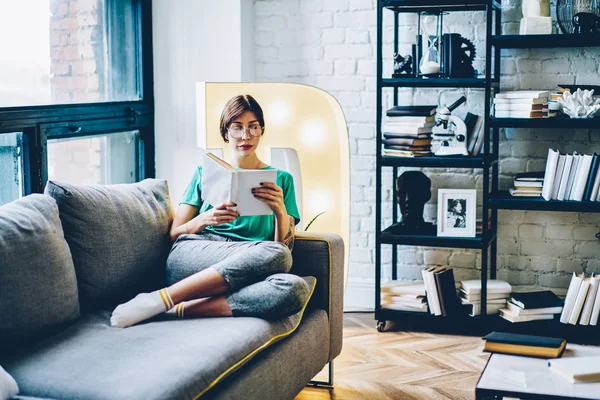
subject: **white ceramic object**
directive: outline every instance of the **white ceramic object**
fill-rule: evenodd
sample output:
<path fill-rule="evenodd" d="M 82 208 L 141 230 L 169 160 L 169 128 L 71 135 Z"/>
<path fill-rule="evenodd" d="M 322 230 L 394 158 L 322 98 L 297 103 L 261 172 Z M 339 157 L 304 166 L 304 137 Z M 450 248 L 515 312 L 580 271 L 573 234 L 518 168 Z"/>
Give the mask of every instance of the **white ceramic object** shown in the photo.
<path fill-rule="evenodd" d="M 523 17 L 527 18 L 530 17 L 550 17 L 550 0 L 522 0 L 522 7 Z"/>
<path fill-rule="evenodd" d="M 594 90 L 584 90 L 578 89 L 575 93 L 571 94 L 570 92 L 564 92 L 562 98 L 558 98 L 558 103 L 560 104 L 560 108 L 562 112 L 568 115 L 572 118 L 592 118 L 600 109 L 600 99 L 594 99 L 593 96 Z"/>

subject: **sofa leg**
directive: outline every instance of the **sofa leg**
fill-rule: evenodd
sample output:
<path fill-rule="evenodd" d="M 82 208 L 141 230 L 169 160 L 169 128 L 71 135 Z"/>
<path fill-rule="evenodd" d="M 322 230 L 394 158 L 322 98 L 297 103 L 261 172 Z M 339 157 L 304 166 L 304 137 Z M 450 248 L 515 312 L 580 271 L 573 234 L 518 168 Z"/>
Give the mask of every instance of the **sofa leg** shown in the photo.
<path fill-rule="evenodd" d="M 312 386 L 316 388 L 331 389 L 333 388 L 333 383 L 334 365 L 333 367 L 334 362 L 332 359 L 328 364 L 328 380 L 326 381 L 322 381 L 312 380 L 308 382 L 308 385 Z"/>

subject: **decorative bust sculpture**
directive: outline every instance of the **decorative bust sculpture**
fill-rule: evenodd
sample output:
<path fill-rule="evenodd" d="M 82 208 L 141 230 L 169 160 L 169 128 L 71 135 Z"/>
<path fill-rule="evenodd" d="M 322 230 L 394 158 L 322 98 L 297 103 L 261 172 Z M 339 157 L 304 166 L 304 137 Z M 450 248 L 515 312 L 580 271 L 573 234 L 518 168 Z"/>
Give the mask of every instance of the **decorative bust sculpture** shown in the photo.
<path fill-rule="evenodd" d="M 432 233 L 435 229 L 433 224 L 424 222 L 423 213 L 425 203 L 431 199 L 431 180 L 421 172 L 417 171 L 406 171 L 397 178 L 396 183 L 397 201 L 399 205 L 401 214 L 401 221 L 390 228 L 393 233 Z"/>

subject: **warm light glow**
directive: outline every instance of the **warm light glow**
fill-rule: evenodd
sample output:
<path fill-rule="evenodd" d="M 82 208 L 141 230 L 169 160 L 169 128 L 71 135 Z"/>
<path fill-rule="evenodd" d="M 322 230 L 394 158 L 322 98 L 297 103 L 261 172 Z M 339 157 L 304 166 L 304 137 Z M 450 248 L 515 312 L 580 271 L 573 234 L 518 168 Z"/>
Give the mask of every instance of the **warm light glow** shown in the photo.
<path fill-rule="evenodd" d="M 309 205 L 310 209 L 309 213 L 308 218 L 312 218 L 321 212 L 326 211 L 330 211 L 330 194 L 324 191 L 314 190 L 310 195 Z"/>
<path fill-rule="evenodd" d="M 318 119 L 311 119 L 313 120 L 308 120 L 302 123 L 299 130 L 300 132 L 300 137 L 303 143 L 308 146 L 318 146 L 324 143 L 325 135 L 325 124 L 322 120 Z"/>
<path fill-rule="evenodd" d="M 270 102 L 264 107 L 265 121 L 266 128 L 268 131 L 269 127 L 277 126 L 277 127 L 288 124 L 291 117 L 291 112 L 290 105 L 285 101 L 279 100 L 275 100 Z"/>

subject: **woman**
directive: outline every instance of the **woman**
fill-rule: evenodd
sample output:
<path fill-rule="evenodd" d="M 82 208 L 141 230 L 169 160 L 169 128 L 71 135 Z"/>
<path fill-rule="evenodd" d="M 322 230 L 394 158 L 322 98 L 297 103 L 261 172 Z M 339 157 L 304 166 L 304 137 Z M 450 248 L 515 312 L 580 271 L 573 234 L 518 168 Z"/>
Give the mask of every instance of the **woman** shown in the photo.
<path fill-rule="evenodd" d="M 237 204 L 225 203 L 213 206 L 201 200 L 202 167 L 198 167 L 184 194 L 175 216 L 170 232 L 171 239 L 175 241 L 167 261 L 167 283 L 171 285 L 159 291 L 140 294 L 128 302 L 117 307 L 110 318 L 113 327 L 127 327 L 167 311 L 179 317 L 206 317 L 251 316 L 266 318 L 277 318 L 298 312 L 309 296 L 309 287 L 302 278 L 287 273 L 292 265 L 291 251 L 294 245 L 295 225 L 299 220 L 292 175 L 278 169 L 276 183 L 266 182 L 253 189 L 254 197 L 268 204 L 274 213 L 270 215 L 240 217 L 234 208 Z M 256 150 L 265 131 L 263 110 L 251 95 L 239 95 L 229 100 L 221 114 L 220 131 L 222 137 L 232 150 L 229 162 L 233 167 L 243 169 L 273 169 L 257 157 Z"/>

